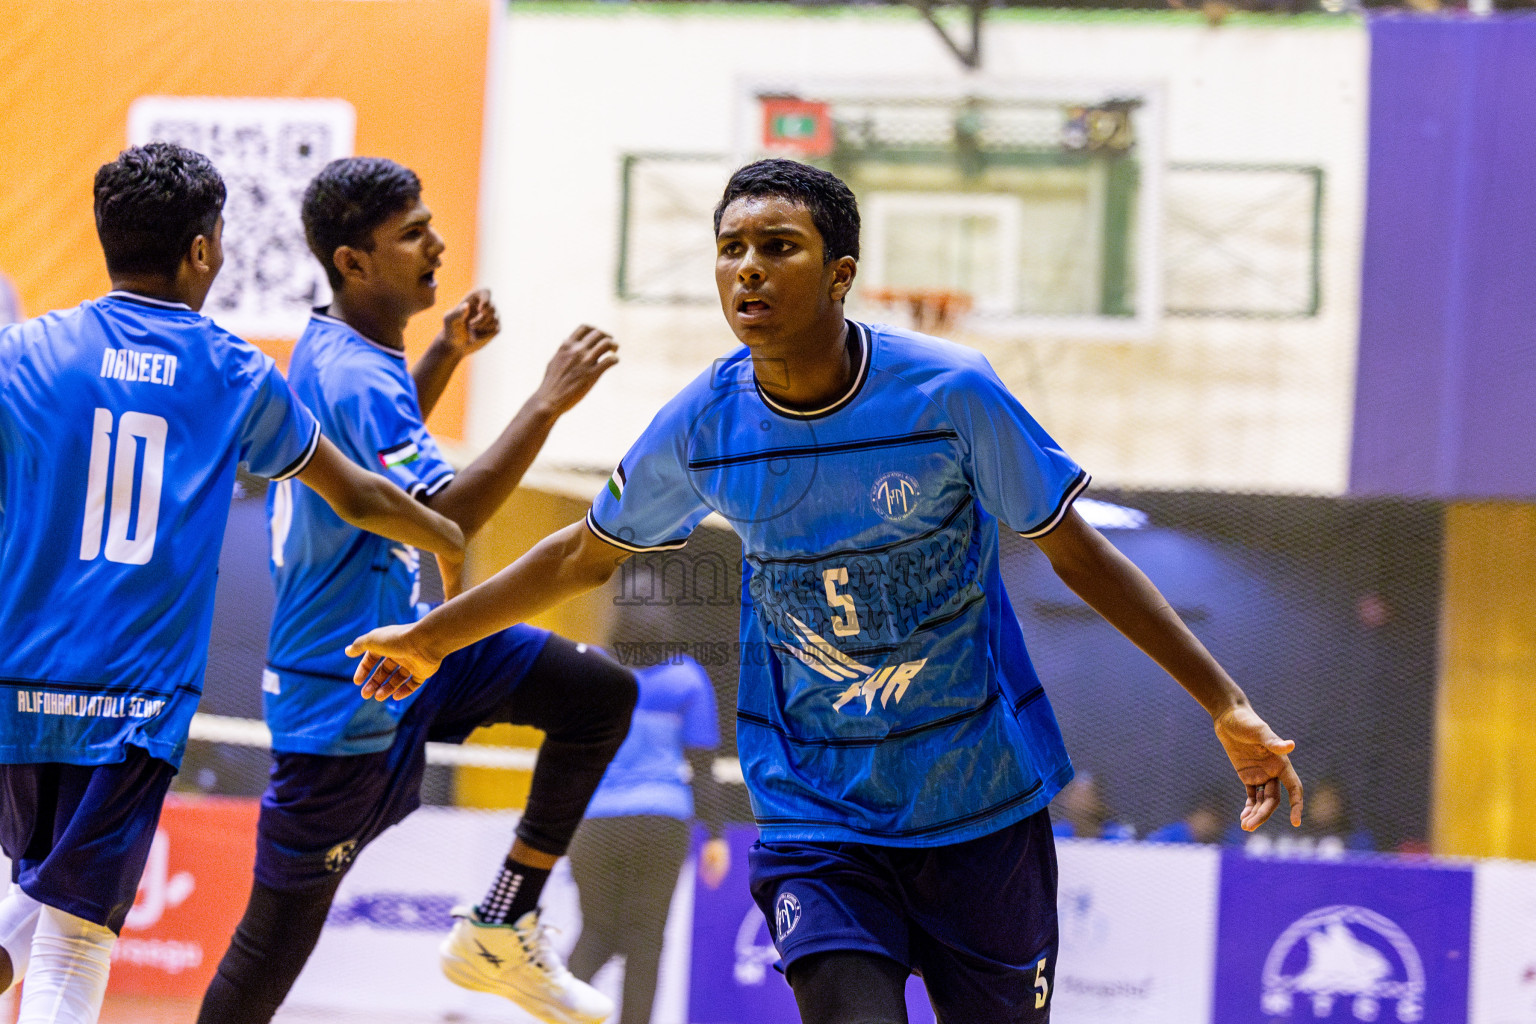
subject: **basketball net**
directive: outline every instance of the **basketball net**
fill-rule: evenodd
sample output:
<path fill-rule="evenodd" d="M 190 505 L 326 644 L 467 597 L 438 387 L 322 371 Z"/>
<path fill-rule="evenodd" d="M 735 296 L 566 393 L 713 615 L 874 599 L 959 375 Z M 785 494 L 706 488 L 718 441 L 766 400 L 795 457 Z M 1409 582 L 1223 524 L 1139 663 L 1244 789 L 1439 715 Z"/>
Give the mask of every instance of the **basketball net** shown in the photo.
<path fill-rule="evenodd" d="M 922 333 L 943 334 L 954 326 L 972 307 L 971 295 L 956 290 L 929 288 L 872 288 L 863 292 L 862 299 L 871 308 L 883 311 L 885 321 L 896 326 L 905 326 Z"/>

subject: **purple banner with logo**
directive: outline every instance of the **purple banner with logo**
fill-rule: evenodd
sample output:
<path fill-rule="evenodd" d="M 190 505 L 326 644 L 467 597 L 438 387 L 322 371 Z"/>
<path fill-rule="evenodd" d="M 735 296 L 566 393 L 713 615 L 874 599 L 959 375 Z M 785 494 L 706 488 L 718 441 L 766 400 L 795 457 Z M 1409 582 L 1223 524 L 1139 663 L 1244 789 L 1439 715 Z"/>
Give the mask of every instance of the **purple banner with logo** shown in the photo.
<path fill-rule="evenodd" d="M 777 958 L 766 922 L 750 895 L 747 862 L 749 848 L 758 839 L 755 827 L 731 826 L 725 832 L 731 848 L 730 872 L 719 887 L 712 890 L 699 883 L 695 890 L 689 1017 L 690 1024 L 796 1024 L 800 1020 L 792 991 L 775 965 Z M 933 1024 L 934 1018 L 920 981 L 914 977 L 908 981 L 907 996 L 910 1024 Z"/>
<path fill-rule="evenodd" d="M 1465 1024 L 1468 1014 L 1468 983 L 1473 877 L 1471 868 L 1405 864 L 1382 859 L 1334 862 L 1257 858 L 1230 850 L 1222 861 L 1213 1020 L 1226 1024 L 1301 1024 L 1329 1021 L 1339 1024 Z"/>

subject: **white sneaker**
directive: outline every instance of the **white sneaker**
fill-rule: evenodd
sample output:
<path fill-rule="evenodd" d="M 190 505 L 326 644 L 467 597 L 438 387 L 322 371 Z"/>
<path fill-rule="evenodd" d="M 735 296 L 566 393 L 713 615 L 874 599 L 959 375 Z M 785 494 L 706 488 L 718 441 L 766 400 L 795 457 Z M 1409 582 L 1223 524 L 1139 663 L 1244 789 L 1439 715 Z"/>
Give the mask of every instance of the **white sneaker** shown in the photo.
<path fill-rule="evenodd" d="M 442 969 L 448 980 L 464 988 L 501 995 L 548 1024 L 603 1024 L 616 1010 L 611 999 L 571 975 L 551 945 L 537 911 L 530 911 L 511 924 L 483 923 L 476 908 L 460 906 L 451 911 L 457 922 L 439 947 Z"/>

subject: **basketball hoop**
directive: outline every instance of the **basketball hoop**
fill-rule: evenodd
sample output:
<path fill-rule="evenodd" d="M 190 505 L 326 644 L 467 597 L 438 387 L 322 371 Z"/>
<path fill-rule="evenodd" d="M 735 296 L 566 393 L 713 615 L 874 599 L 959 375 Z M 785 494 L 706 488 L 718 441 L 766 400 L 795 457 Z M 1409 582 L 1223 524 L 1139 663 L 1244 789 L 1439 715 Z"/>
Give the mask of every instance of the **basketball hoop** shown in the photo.
<path fill-rule="evenodd" d="M 889 322 L 924 333 L 939 333 L 949 329 L 973 307 L 970 294 L 956 290 L 928 288 L 872 288 L 863 293 L 864 300 L 871 305 L 890 311 Z"/>

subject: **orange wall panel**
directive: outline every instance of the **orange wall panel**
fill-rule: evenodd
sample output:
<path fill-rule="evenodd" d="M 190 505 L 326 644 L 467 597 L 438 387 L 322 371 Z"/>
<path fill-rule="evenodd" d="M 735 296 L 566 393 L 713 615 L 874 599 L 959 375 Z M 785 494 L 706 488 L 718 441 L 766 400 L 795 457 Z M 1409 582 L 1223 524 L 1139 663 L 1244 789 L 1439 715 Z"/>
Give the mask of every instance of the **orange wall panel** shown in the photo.
<path fill-rule="evenodd" d="M 1536 505 L 1499 502 L 1450 504 L 1446 512 L 1441 638 L 1441 674 L 1436 713 L 1437 731 L 1432 834 L 1436 854 L 1536 859 L 1536 829 L 1530 825 L 1525 770 L 1536 758 L 1536 551 Z"/>
<path fill-rule="evenodd" d="M 103 293 L 108 282 L 93 228 L 91 182 L 95 169 L 125 147 L 129 105 L 144 95 L 342 98 L 357 111 L 356 154 L 392 157 L 417 171 L 448 247 L 440 277 L 439 308 L 416 317 L 407 336 L 408 351 L 418 355 L 437 331 L 441 315 L 473 285 L 490 5 L 484 0 L 179 0 L 0 0 L 0 189 L 0 268 L 14 279 L 29 314 L 71 305 Z M 445 436 L 462 438 L 465 394 L 462 379 L 456 381 L 435 409 L 430 426 Z M 289 346 L 253 339 L 284 361 Z"/>

